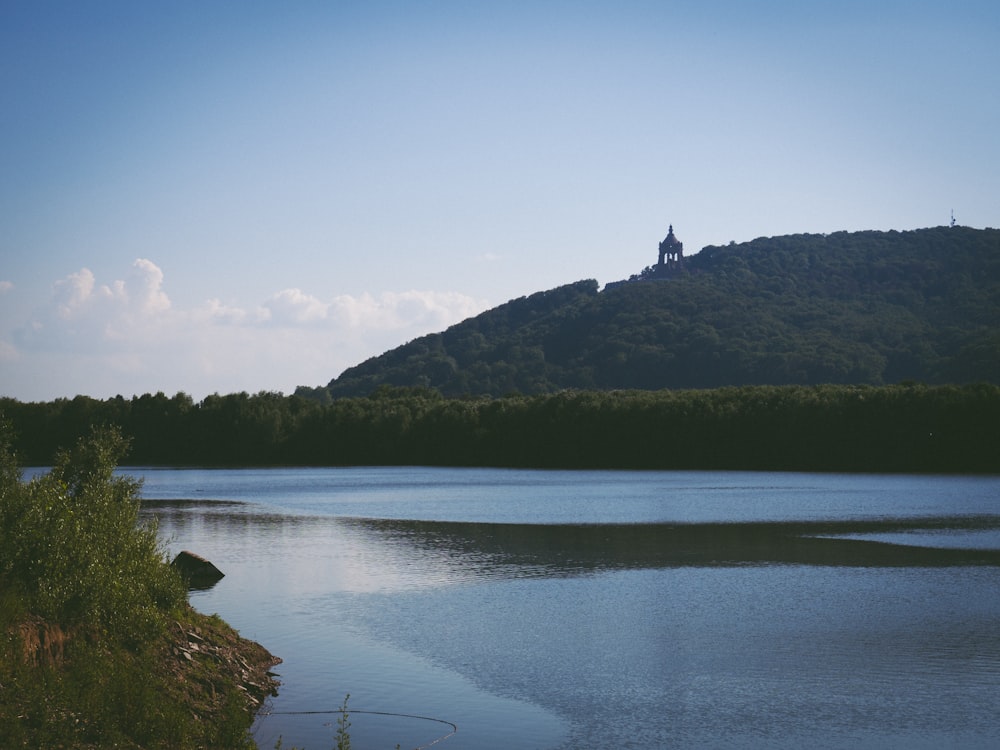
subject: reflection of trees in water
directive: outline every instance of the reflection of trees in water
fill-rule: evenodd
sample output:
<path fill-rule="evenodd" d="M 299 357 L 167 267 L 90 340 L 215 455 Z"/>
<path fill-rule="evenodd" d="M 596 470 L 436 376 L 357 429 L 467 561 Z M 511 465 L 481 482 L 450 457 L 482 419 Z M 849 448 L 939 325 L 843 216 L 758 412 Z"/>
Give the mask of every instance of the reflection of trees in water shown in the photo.
<path fill-rule="evenodd" d="M 259 528 L 268 526 L 276 528 L 301 525 L 314 522 L 316 517 L 294 515 L 286 513 L 269 513 L 250 503 L 225 500 L 210 500 L 173 499 L 169 500 L 143 500 L 140 511 L 143 515 L 156 517 L 160 522 L 178 526 L 196 521 L 203 524 L 223 526 L 233 529 L 244 528 Z M 320 517 L 329 521 L 329 517 Z"/>
<path fill-rule="evenodd" d="M 345 524 L 361 527 L 396 542 L 411 545 L 422 552 L 439 551 L 470 565 L 485 568 L 523 567 L 544 575 L 569 575 L 613 569 L 776 564 L 876 567 L 1000 566 L 1000 550 L 929 547 L 844 538 L 848 535 L 928 531 L 975 531 L 1000 529 L 1000 516 L 974 517 L 964 516 L 852 521 L 545 525 L 358 519 L 343 520 Z"/>
<path fill-rule="evenodd" d="M 156 518 L 160 537 L 170 541 L 179 537 L 202 536 L 213 538 L 243 539 L 248 542 L 248 550 L 265 538 L 296 533 L 315 527 L 317 523 L 333 523 L 333 518 L 267 512 L 252 503 L 225 500 L 187 499 L 171 499 L 167 500 L 143 500 L 140 513 L 143 518 Z"/>
<path fill-rule="evenodd" d="M 143 512 L 158 517 L 162 535 L 187 537 L 194 531 L 212 536 L 245 537 L 251 546 L 275 535 L 306 538 L 324 534 L 317 526 L 333 526 L 381 546 L 388 544 L 412 552 L 425 561 L 445 559 L 478 575 L 489 577 L 565 576 L 620 569 L 784 564 L 832 566 L 889 567 L 1000 566 L 1000 549 L 932 547 L 853 538 L 860 535 L 908 533 L 947 532 L 1000 531 L 1000 516 L 944 516 L 863 520 L 819 521 L 605 524 L 518 524 L 347 518 L 269 513 L 252 504 L 230 502 L 174 500 L 143 502 Z"/>

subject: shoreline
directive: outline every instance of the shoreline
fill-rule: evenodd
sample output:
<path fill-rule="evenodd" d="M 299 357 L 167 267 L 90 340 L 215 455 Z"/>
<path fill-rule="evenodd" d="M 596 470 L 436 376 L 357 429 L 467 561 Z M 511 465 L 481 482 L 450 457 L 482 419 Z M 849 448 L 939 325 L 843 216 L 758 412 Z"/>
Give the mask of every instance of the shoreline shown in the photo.
<path fill-rule="evenodd" d="M 248 731 L 269 698 L 277 694 L 280 681 L 272 669 L 282 663 L 282 659 L 270 653 L 263 645 L 239 635 L 238 631 L 216 614 L 206 615 L 188 605 L 184 621 L 172 619 L 162 647 L 164 665 L 174 682 L 181 698 L 199 719 L 205 721 L 220 721 L 233 698 L 239 699 L 246 714 Z"/>

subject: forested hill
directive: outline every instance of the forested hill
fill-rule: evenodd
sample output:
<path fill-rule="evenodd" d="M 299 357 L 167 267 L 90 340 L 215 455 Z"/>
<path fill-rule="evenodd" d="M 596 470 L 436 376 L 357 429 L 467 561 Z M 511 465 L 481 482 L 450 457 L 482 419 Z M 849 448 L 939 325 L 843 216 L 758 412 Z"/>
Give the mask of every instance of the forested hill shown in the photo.
<path fill-rule="evenodd" d="M 1000 230 L 941 227 L 909 231 L 790 235 L 703 249 L 667 278 L 643 280 L 644 273 L 600 291 L 596 281 L 583 281 L 514 300 L 438 333 L 425 336 L 345 371 L 323 388 L 300 388 L 298 394 L 323 398 L 366 395 L 382 385 L 432 387 L 447 396 L 551 393 L 563 389 L 613 389 L 710 388 L 729 385 L 784 384 L 883 384 L 911 380 L 935 383 L 1000 382 Z"/>

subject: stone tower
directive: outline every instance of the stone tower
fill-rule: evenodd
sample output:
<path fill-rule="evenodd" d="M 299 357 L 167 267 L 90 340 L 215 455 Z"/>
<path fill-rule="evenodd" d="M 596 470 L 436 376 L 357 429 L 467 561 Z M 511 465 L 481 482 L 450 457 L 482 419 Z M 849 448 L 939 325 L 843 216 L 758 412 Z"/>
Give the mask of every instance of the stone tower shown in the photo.
<path fill-rule="evenodd" d="M 667 236 L 659 245 L 659 258 L 657 266 L 657 270 L 679 268 L 683 263 L 683 243 L 679 241 L 674 234 L 673 228 L 671 223 Z"/>

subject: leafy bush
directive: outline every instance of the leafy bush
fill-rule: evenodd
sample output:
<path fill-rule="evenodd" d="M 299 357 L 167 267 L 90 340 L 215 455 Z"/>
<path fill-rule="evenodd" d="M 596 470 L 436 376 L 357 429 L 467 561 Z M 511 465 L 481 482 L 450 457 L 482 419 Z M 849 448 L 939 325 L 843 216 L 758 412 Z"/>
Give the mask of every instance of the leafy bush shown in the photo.
<path fill-rule="evenodd" d="M 80 440 L 72 451 L 59 453 L 51 471 L 28 482 L 22 481 L 9 446 L 9 438 L 4 437 L 0 462 L 0 527 L 5 542 L 0 548 L 0 579 L 23 594 L 31 613 L 66 627 L 81 627 L 129 644 L 137 644 L 153 636 L 162 625 L 166 612 L 187 599 L 181 578 L 168 566 L 157 538 L 155 523 L 138 524 L 141 482 L 113 473 L 128 444 L 117 430 L 105 427 Z"/>
<path fill-rule="evenodd" d="M 49 472 L 25 483 L 11 450 L 10 430 L 0 417 L 0 528 L 4 542 L 0 547 L 0 747 L 116 748 L 153 750 L 195 747 L 254 748 L 248 730 L 257 704 L 242 687 L 248 662 L 259 676 L 275 661 L 262 647 L 245 640 L 218 619 L 199 614 L 188 606 L 185 587 L 158 543 L 155 524 L 138 523 L 140 482 L 114 473 L 127 444 L 116 429 L 95 429 L 70 452 L 60 452 Z M 191 632 L 201 633 L 201 658 L 180 658 Z"/>

